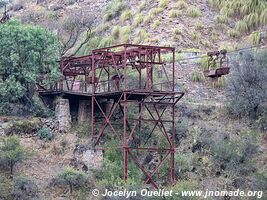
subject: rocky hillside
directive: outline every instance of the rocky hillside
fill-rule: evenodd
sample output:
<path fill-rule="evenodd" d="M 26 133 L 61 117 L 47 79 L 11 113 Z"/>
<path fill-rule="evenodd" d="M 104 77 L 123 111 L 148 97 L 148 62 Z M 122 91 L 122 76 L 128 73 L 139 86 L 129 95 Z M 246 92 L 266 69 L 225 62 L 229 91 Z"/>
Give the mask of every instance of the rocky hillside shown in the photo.
<path fill-rule="evenodd" d="M 239 3 L 235 1 L 227 1 L 223 3 L 215 0 L 160 0 L 156 1 L 150 0 L 145 0 L 141 1 L 135 0 L 98 0 L 94 1 L 88 0 L 68 0 L 64 1 L 60 0 L 56 1 L 45 0 L 31 1 L 15 0 L 9 7 L 10 13 L 25 22 L 46 25 L 45 21 L 53 20 L 57 20 L 71 13 L 83 11 L 84 13 L 93 14 L 95 18 L 95 36 L 79 54 L 87 53 L 93 48 L 107 46 L 112 44 L 129 42 L 139 44 L 153 44 L 169 46 L 173 46 L 180 50 L 189 51 L 202 51 L 215 50 L 224 48 L 231 49 L 246 45 L 253 45 L 266 42 L 266 33 L 265 35 L 267 19 L 266 3 L 262 1 L 254 5 L 252 1 L 243 2 Z"/>
<path fill-rule="evenodd" d="M 266 198 L 267 184 L 267 140 L 266 127 L 267 117 L 263 107 L 259 107 L 259 115 L 257 119 L 250 119 L 246 116 L 233 117 L 225 106 L 229 101 L 226 96 L 225 86 L 231 74 L 213 82 L 202 74 L 207 62 L 206 57 L 202 59 L 182 60 L 189 57 L 200 56 L 211 50 L 217 50 L 222 48 L 233 49 L 245 46 L 258 45 L 266 45 L 267 6 L 264 0 L 229 0 L 225 1 L 215 0 L 38 0 L 14 0 L 8 4 L 9 14 L 27 24 L 35 24 L 46 27 L 52 22 L 56 24 L 60 21 L 65 27 L 64 19 L 72 14 L 87 13 L 94 19 L 93 36 L 78 53 L 82 55 L 88 53 L 94 48 L 102 47 L 120 43 L 150 44 L 176 47 L 177 51 L 181 50 L 184 54 L 178 54 L 175 77 L 180 91 L 184 91 L 185 95 L 177 105 L 175 116 L 176 131 L 175 136 L 175 173 L 176 185 L 171 188 L 175 191 L 188 190 L 218 191 L 225 190 L 263 191 L 264 195 L 262 199 Z M 129 185 L 123 185 L 122 174 L 122 154 L 115 151 L 98 152 L 91 149 L 90 142 L 90 127 L 87 123 L 76 125 L 66 132 L 60 131 L 58 123 L 54 116 L 43 118 L 28 116 L 10 116 L 0 115 L 0 179 L 5 181 L 0 181 L 0 199 L 8 200 L 15 199 L 51 199 L 55 200 L 70 199 L 80 200 L 103 199 L 92 196 L 92 190 L 96 188 L 102 190 L 108 188 L 114 191 L 123 187 L 130 189 L 139 189 L 143 187 L 142 182 L 144 178 L 139 170 L 129 162 L 129 167 L 132 174 Z M 19 148 L 14 149 L 19 153 L 23 149 L 27 150 L 27 158 L 21 156 L 16 163 L 13 170 L 13 174 L 9 172 L 8 164 L 2 161 L 2 152 L 9 152 L 3 147 L 10 135 L 15 135 L 19 142 L 11 137 Z M 76 185 L 71 194 L 67 178 L 78 175 L 74 181 Z M 117 143 L 107 136 L 108 140 L 102 142 L 112 148 L 117 147 Z M 228 54 L 230 60 L 239 56 L 239 52 Z M 160 173 L 168 174 L 167 166 L 162 166 Z M 159 134 L 155 136 L 159 141 L 165 139 Z M 225 199 L 229 197 L 211 198 L 212 200 Z M 162 187 L 170 189 L 164 181 Z M 168 183 L 167 176 L 160 177 Z M 68 171 L 71 166 L 76 172 Z M 231 66 L 231 73 L 236 66 Z M 111 200 L 116 199 L 111 197 L 106 199 Z M 145 199 L 136 197 L 131 199 Z M 82 33 L 79 40 L 83 39 Z"/>

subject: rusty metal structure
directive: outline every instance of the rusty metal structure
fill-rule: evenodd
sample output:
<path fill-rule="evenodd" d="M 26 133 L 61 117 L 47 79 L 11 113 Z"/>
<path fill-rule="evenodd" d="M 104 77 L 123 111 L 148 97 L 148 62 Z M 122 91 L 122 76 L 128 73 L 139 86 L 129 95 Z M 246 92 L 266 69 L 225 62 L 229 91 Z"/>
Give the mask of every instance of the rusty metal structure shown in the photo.
<path fill-rule="evenodd" d="M 91 140 L 95 149 L 110 150 L 105 145 L 105 140 L 112 138 L 116 141 L 116 149 L 119 149 L 123 155 L 123 179 L 127 182 L 128 176 L 128 165 L 130 160 L 144 173 L 144 184 L 150 184 L 155 188 L 160 187 L 158 181 L 160 178 L 159 170 L 166 162 L 169 166 L 168 176 L 170 183 L 174 183 L 175 179 L 174 174 L 175 130 L 175 107 L 179 100 L 183 97 L 184 93 L 177 91 L 177 87 L 175 81 L 175 49 L 171 47 L 165 47 L 142 45 L 123 44 L 115 46 L 93 50 L 90 55 L 78 57 L 63 57 L 60 63 L 60 68 L 63 78 L 56 84 L 48 88 L 42 84 L 42 78 L 38 86 L 40 94 L 54 94 L 75 95 L 79 97 L 87 98 L 91 105 Z M 153 167 L 144 165 L 144 155 L 156 154 L 160 155 L 157 162 L 155 162 Z M 165 62 L 166 53 L 171 57 L 171 61 Z"/>
<path fill-rule="evenodd" d="M 226 57 L 227 51 L 225 50 L 220 50 L 222 51 L 209 52 L 207 53 L 208 59 L 208 69 L 204 71 L 204 75 L 207 77 L 211 78 L 216 79 L 221 76 L 229 74 L 230 70 L 229 66 L 228 65 L 228 60 L 227 55 Z"/>

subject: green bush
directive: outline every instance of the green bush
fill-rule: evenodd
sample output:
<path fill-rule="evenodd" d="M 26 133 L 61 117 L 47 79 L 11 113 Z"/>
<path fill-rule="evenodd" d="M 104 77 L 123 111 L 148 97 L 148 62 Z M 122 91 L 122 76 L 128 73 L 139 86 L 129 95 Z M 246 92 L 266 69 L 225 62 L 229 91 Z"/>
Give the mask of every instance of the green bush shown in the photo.
<path fill-rule="evenodd" d="M 204 24 L 201 22 L 197 22 L 196 24 L 196 28 L 199 30 L 203 29 L 204 28 Z"/>
<path fill-rule="evenodd" d="M 159 5 L 161 8 L 166 8 L 168 5 L 170 1 L 171 0 L 160 0 Z"/>
<path fill-rule="evenodd" d="M 114 140 L 110 140 L 107 145 L 107 147 L 111 148 L 113 150 L 105 151 L 104 158 L 104 165 L 103 169 L 99 170 L 96 171 L 96 177 L 98 181 L 97 184 L 102 187 L 112 189 L 123 186 L 128 185 L 140 185 L 142 181 L 142 175 L 136 166 L 131 159 L 129 160 L 128 165 L 128 169 L 129 175 L 127 183 L 124 182 L 123 177 L 123 159 L 121 150 L 116 149 L 118 143 Z"/>
<path fill-rule="evenodd" d="M 227 32 L 230 37 L 235 38 L 239 38 L 240 36 L 240 32 L 234 29 L 229 29 L 231 30 L 227 30 L 229 31 Z"/>
<path fill-rule="evenodd" d="M 142 2 L 139 6 L 138 9 L 139 14 L 146 6 L 147 4 L 147 1 L 145 0 L 143 1 Z"/>
<path fill-rule="evenodd" d="M 249 28 L 246 22 L 247 21 L 241 20 L 237 22 L 236 26 L 236 30 L 240 32 L 241 33 L 247 33 L 249 30 Z"/>
<path fill-rule="evenodd" d="M 260 16 L 260 24 L 263 26 L 267 25 L 267 8 L 263 11 L 262 12 Z"/>
<path fill-rule="evenodd" d="M 15 200 L 24 199 L 38 199 L 39 195 L 38 194 L 38 188 L 35 182 L 31 179 L 27 177 L 25 177 L 19 176 L 21 177 L 16 177 L 14 180 L 14 188 L 12 194 Z"/>
<path fill-rule="evenodd" d="M 54 136 L 53 135 L 53 134 L 50 129 L 46 128 L 42 128 L 38 131 L 38 135 L 41 140 L 52 140 Z"/>
<path fill-rule="evenodd" d="M 192 39 L 193 40 L 198 42 L 200 39 L 201 35 L 197 32 L 193 32 L 190 34 Z"/>
<path fill-rule="evenodd" d="M 206 56 L 202 56 L 204 57 L 200 58 L 199 63 L 203 70 L 208 70 L 208 66 L 209 68 L 208 63 L 208 59 L 210 59 Z"/>
<path fill-rule="evenodd" d="M 13 183 L 12 179 L 11 179 L 0 173 L 0 199 L 7 200 L 11 200 L 12 198 Z"/>
<path fill-rule="evenodd" d="M 111 36 L 107 37 L 102 38 L 98 46 L 98 48 L 109 47 L 107 46 L 112 46 L 115 42 L 114 38 Z"/>
<path fill-rule="evenodd" d="M 161 23 L 160 20 L 156 20 L 152 25 L 153 30 L 154 29 L 158 28 L 158 25 L 159 27 Z"/>
<path fill-rule="evenodd" d="M 241 1 L 231 0 L 225 1 L 213 0 L 209 0 L 209 4 L 210 3 L 212 7 L 220 9 L 220 13 L 228 17 L 234 17 L 240 19 L 244 19 L 239 23 L 237 25 L 238 31 L 242 32 L 246 32 L 248 30 L 256 29 L 261 26 L 265 25 L 267 21 L 267 13 L 266 15 L 267 4 L 265 0 L 251 0 Z M 245 30 L 243 31 L 240 30 Z"/>
<path fill-rule="evenodd" d="M 60 77 L 58 65 L 58 61 L 60 53 L 60 46 L 55 36 L 51 33 L 44 29 L 39 27 L 22 24 L 12 20 L 0 26 L 0 46 L 3 46 L 0 49 L 0 72 L 2 76 L 3 82 L 0 82 L 0 111 L 3 106 L 9 106 L 12 104 L 18 104 L 23 105 L 24 109 L 30 112 L 34 103 L 33 101 L 36 88 L 37 78 L 38 74 L 42 73 L 46 73 L 49 78 L 45 81 L 47 85 L 55 83 Z"/>
<path fill-rule="evenodd" d="M 187 4 L 184 0 L 180 0 L 177 2 L 177 6 L 180 10 L 181 9 L 187 8 L 188 5 Z"/>
<path fill-rule="evenodd" d="M 113 0 L 110 2 L 109 3 L 105 9 L 104 14 L 104 18 L 103 16 L 104 21 L 107 21 L 105 22 L 112 20 L 114 18 L 118 17 L 125 8 L 126 6 L 124 0 Z"/>
<path fill-rule="evenodd" d="M 87 179 L 88 178 L 86 174 L 84 172 L 78 171 L 73 168 L 69 167 L 67 167 L 64 171 L 59 174 L 56 178 L 59 184 L 65 185 L 69 187 L 69 191 L 71 195 L 73 191 L 73 189 L 78 188 L 80 188 L 86 185 Z"/>
<path fill-rule="evenodd" d="M 181 30 L 178 28 L 174 28 L 173 31 L 174 34 L 177 35 L 181 34 Z"/>
<path fill-rule="evenodd" d="M 153 8 L 147 13 L 149 14 L 145 16 L 144 21 L 145 23 L 149 23 L 156 15 L 163 11 L 163 8 Z"/>
<path fill-rule="evenodd" d="M 248 117 L 252 119 L 257 119 L 260 114 L 261 114 L 259 109 L 264 103 L 267 97 L 266 87 L 267 81 L 267 71 L 266 62 L 267 52 L 263 50 L 253 51 L 245 51 L 236 58 L 234 62 L 234 67 L 230 76 L 229 77 L 227 85 L 227 99 L 229 103 L 228 106 L 228 110 L 231 115 L 238 117 Z"/>
<path fill-rule="evenodd" d="M 172 18 L 178 18 L 176 17 L 182 16 L 182 11 L 180 10 L 176 10 L 172 9 L 169 13 L 169 17 Z"/>
<path fill-rule="evenodd" d="M 109 24 L 107 23 L 102 23 L 96 28 L 96 32 L 99 33 L 107 31 L 109 28 Z"/>
<path fill-rule="evenodd" d="M 194 18 L 197 17 L 201 16 L 201 12 L 198 8 L 194 7 L 189 7 L 187 11 L 187 15 Z"/>
<path fill-rule="evenodd" d="M 261 33 L 258 31 L 254 31 L 256 32 L 251 33 L 248 38 L 249 42 L 253 45 L 259 45 L 261 40 Z"/>
<path fill-rule="evenodd" d="M 230 21 L 229 20 L 226 16 L 222 15 L 219 15 L 215 17 L 215 21 L 219 24 L 226 24 Z"/>
<path fill-rule="evenodd" d="M 131 27 L 129 26 L 124 26 L 123 28 L 122 26 L 119 36 L 120 42 L 125 43 L 129 41 L 129 39 L 131 31 Z"/>
<path fill-rule="evenodd" d="M 258 145 L 257 144 L 257 137 L 252 133 L 241 133 L 240 136 L 231 140 L 229 139 L 222 139 L 214 143 L 211 150 L 212 150 L 214 154 L 213 158 L 214 160 L 214 167 L 215 171 L 220 171 L 221 173 L 232 174 L 236 176 L 245 176 L 249 175 L 254 171 L 254 167 L 251 161 L 254 157 L 257 152 Z"/>
<path fill-rule="evenodd" d="M 123 11 L 123 12 L 120 17 L 120 19 L 123 23 L 124 22 L 131 19 L 132 17 L 131 10 L 128 9 L 128 10 Z"/>
<path fill-rule="evenodd" d="M 133 24 L 135 27 L 142 23 L 144 19 L 144 16 L 140 13 L 139 13 L 135 15 L 133 22 Z"/>
<path fill-rule="evenodd" d="M 225 7 L 223 7 L 222 9 L 221 7 L 220 14 L 225 16 L 228 17 L 233 17 L 235 13 L 233 12 L 235 12 L 233 8 Z"/>
<path fill-rule="evenodd" d="M 263 107 L 263 110 L 259 116 L 259 118 L 257 122 L 258 126 L 260 129 L 261 130 L 266 131 L 267 129 L 267 108 Z"/>
<path fill-rule="evenodd" d="M 12 122 L 10 127 L 6 130 L 6 134 L 8 135 L 25 134 L 29 134 L 31 135 L 37 133 L 41 126 L 41 123 L 39 119 L 37 118 L 32 118 L 34 119 L 24 120 L 17 120 Z"/>
<path fill-rule="evenodd" d="M 218 36 L 218 34 L 217 33 L 213 31 L 211 35 L 211 38 L 212 42 L 215 42 L 213 43 L 217 42 Z"/>
<path fill-rule="evenodd" d="M 192 153 L 190 154 L 183 154 L 175 156 L 175 174 L 176 178 L 181 179 L 179 180 L 186 178 L 185 175 L 188 172 L 192 171 L 192 170 L 194 166 L 194 161 L 195 157 Z"/>
<path fill-rule="evenodd" d="M 8 166 L 10 170 L 10 174 L 13 175 L 13 169 L 16 163 L 17 163 L 23 160 L 27 159 L 28 155 L 27 151 L 21 146 L 20 141 L 16 136 L 10 136 L 6 138 L 5 138 L 1 144 L 0 142 L 0 164 L 5 165 L 3 166 Z"/>
<path fill-rule="evenodd" d="M 257 173 L 254 177 L 253 184 L 253 188 L 256 192 L 256 190 L 259 191 L 266 191 L 267 189 L 267 173 L 265 172 L 260 172 L 262 173 Z"/>

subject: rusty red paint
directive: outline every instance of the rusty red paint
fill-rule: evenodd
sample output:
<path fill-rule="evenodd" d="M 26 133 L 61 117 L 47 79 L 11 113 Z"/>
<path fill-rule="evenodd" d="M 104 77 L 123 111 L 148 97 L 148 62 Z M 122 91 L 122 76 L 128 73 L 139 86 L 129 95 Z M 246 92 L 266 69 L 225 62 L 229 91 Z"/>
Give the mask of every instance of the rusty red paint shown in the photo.
<path fill-rule="evenodd" d="M 129 159 L 132 159 L 138 168 L 144 173 L 145 177 L 144 184 L 150 184 L 157 189 L 159 187 L 154 175 L 158 172 L 160 167 L 170 159 L 169 175 L 170 183 L 173 184 L 175 180 L 174 176 L 175 130 L 174 116 L 175 110 L 175 106 L 185 93 L 175 91 L 175 49 L 171 47 L 164 47 L 144 45 L 121 44 L 121 45 L 93 50 L 91 55 L 76 57 L 65 57 L 61 59 L 60 70 L 64 77 L 60 82 L 60 87 L 57 89 L 69 94 L 76 94 L 83 95 L 91 99 L 91 129 L 92 141 L 96 149 L 113 150 L 100 144 L 101 139 L 105 136 L 105 131 L 108 127 L 112 130 L 108 134 L 113 134 L 118 142 L 117 148 L 123 150 L 123 177 L 126 182 L 128 178 L 128 165 Z M 140 160 L 135 154 L 136 151 L 159 152 L 167 153 L 151 173 L 145 169 Z M 133 147 L 129 146 L 129 142 L 136 137 L 136 131 L 140 131 L 143 123 L 151 123 L 154 125 L 151 132 L 146 140 L 138 142 L 138 147 Z M 167 147 L 154 147 L 148 146 L 148 140 L 155 130 L 157 126 L 167 142 Z M 114 126 L 117 123 L 111 120 L 116 117 L 115 110 L 120 110 L 123 117 L 123 133 L 119 133 Z M 128 104 L 135 104 L 138 112 L 132 121 L 127 116 L 127 108 Z M 78 91 L 75 82 L 77 76 L 84 76 L 84 89 Z M 154 77 L 156 67 L 161 68 L 163 78 L 163 82 L 158 83 Z M 102 100 L 114 101 L 108 114 L 101 105 Z M 96 127 L 96 110 L 101 113 L 104 120 L 100 127 Z M 169 67 L 162 57 L 165 53 L 170 53 L 173 57 Z M 137 73 L 137 85 L 129 84 L 131 73 Z M 142 116 L 143 111 L 148 111 L 149 119 Z M 171 124 L 171 132 L 166 129 L 166 123 Z M 169 110 L 168 119 L 164 115 Z M 70 85 L 71 87 L 64 88 L 64 85 Z M 49 89 L 45 92 L 55 92 Z M 44 88 L 39 92 L 44 92 Z M 141 143 L 144 146 L 140 147 Z M 66 84 L 67 80 L 70 81 Z"/>

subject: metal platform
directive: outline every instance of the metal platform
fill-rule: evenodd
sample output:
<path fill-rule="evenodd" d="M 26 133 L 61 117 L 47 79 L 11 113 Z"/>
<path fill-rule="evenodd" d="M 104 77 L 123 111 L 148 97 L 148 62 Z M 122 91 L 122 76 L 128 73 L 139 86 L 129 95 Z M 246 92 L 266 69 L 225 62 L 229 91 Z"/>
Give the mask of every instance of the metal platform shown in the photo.
<path fill-rule="evenodd" d="M 159 168 L 169 160 L 169 172 L 168 176 L 171 184 L 175 183 L 174 170 L 175 136 L 175 127 L 174 116 L 176 105 L 183 96 L 184 92 L 175 91 L 175 49 L 171 47 L 166 47 L 143 45 L 122 44 L 115 46 L 93 50 L 89 56 L 62 58 L 60 65 L 60 70 L 64 77 L 57 83 L 48 87 L 44 85 L 45 75 L 39 78 L 38 88 L 40 96 L 48 97 L 61 96 L 66 98 L 85 99 L 90 100 L 91 104 L 91 140 L 94 145 L 95 149 L 111 150 L 100 145 L 101 141 L 106 135 L 110 135 L 116 139 L 118 146 L 123 152 L 123 179 L 127 182 L 128 176 L 128 163 L 130 158 L 145 175 L 144 184 L 151 184 L 154 188 L 159 188 L 159 184 L 155 178 L 155 174 L 159 172 Z M 156 167 L 152 170 L 143 166 L 141 160 L 144 153 L 135 153 L 141 151 L 160 153 L 165 152 Z M 162 135 L 166 146 L 150 146 L 150 139 L 155 133 L 156 128 Z M 145 123 L 151 123 L 151 131 L 146 138 L 139 138 L 138 133 L 142 130 Z M 112 120 L 116 115 L 117 110 L 122 117 L 119 121 L 121 124 L 121 130 L 113 127 L 119 123 Z M 109 100 L 110 108 L 105 110 L 101 104 L 102 100 Z M 103 119 L 100 127 L 96 127 L 96 114 L 101 115 L 100 119 Z M 168 54 L 172 57 L 171 62 L 165 60 L 164 54 Z M 136 108 L 136 113 L 129 113 L 129 106 Z M 136 141 L 136 147 L 130 145 L 131 141 Z M 130 120 L 129 114 L 134 115 Z M 157 77 L 160 71 L 161 76 Z"/>

